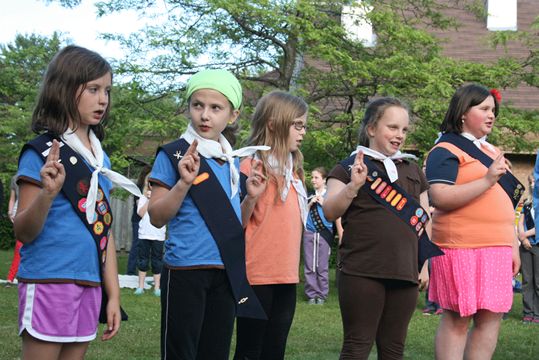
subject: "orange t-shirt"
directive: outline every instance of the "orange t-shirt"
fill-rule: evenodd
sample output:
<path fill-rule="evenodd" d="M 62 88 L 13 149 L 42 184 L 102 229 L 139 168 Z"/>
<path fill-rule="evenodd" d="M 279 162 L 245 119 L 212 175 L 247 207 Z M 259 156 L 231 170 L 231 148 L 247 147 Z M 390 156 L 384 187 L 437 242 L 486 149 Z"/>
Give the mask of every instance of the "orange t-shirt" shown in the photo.
<path fill-rule="evenodd" d="M 279 194 L 276 199 L 277 187 L 276 181 L 270 180 L 267 185 L 265 192 L 259 197 L 252 214 L 246 225 L 245 241 L 246 245 L 246 264 L 248 281 L 252 285 L 283 284 L 299 283 L 299 267 L 301 242 L 303 227 L 298 200 L 298 194 L 292 185 L 286 200 L 282 201 Z M 245 174 L 249 174 L 251 166 L 251 158 L 241 161 L 240 170 Z"/>
<path fill-rule="evenodd" d="M 469 203 L 457 209 L 445 212 L 436 208 L 433 215 L 432 232 L 432 240 L 439 246 L 449 248 L 475 248 L 493 246 L 512 246 L 515 236 L 514 218 L 515 214 L 511 200 L 501 186 L 497 183 Z M 485 176 L 488 169 L 478 160 L 472 157 L 458 147 L 448 143 L 440 143 L 435 147 L 442 147 L 448 150 L 457 157 L 459 163 L 458 174 L 454 185 L 464 184 Z M 496 154 L 483 150 L 490 158 L 495 158 L 499 152 L 496 148 Z"/>

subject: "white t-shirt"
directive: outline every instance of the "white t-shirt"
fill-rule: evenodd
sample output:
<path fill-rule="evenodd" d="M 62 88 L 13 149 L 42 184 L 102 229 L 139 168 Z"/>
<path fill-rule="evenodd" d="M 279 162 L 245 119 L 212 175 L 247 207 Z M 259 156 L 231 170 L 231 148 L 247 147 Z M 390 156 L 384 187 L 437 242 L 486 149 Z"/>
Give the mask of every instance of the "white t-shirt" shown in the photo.
<path fill-rule="evenodd" d="M 151 224 L 150 219 L 149 213 L 146 211 L 139 223 L 139 232 L 138 230 L 139 239 L 151 240 L 164 241 L 166 236 L 166 226 L 159 228 L 156 227 Z M 138 213 L 140 209 L 150 200 L 145 196 L 139 198 L 137 208 Z"/>

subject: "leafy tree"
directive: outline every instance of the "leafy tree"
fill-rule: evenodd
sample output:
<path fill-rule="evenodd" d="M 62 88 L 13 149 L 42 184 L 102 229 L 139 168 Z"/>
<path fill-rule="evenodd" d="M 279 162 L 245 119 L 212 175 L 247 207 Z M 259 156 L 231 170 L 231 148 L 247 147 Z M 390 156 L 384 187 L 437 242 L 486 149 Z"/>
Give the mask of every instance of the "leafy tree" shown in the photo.
<path fill-rule="evenodd" d="M 354 1 L 268 0 L 168 0 L 161 2 L 150 0 L 106 0 L 97 4 L 98 16 L 128 10 L 137 11 L 143 19 L 146 12 L 152 15 L 145 27 L 126 37 L 115 34 L 103 34 L 105 38 L 119 41 L 127 50 L 127 56 L 118 63 L 117 70 L 130 76 L 151 95 L 158 97 L 181 93 L 186 77 L 205 67 L 229 68 L 241 78 L 246 89 L 245 118 L 249 115 L 253 105 L 262 94 L 273 88 L 290 90 L 304 97 L 311 105 L 309 125 L 311 130 L 305 144 L 307 165 L 332 164 L 355 146 L 358 125 L 366 105 L 373 96 L 388 95 L 397 96 L 409 102 L 416 122 L 416 129 L 408 141 L 422 153 L 431 147 L 451 95 L 455 88 L 466 82 L 475 81 L 493 87 L 511 87 L 524 81 L 536 86 L 538 61 L 532 56 L 526 65 L 508 56 L 491 65 L 486 65 L 448 59 L 442 55 L 439 42 L 426 31 L 430 28 L 452 29 L 458 26 L 458 21 L 443 15 L 448 6 L 465 8 L 480 16 L 484 16 L 484 3 L 480 0 L 455 1 L 431 0 L 365 0 L 360 3 Z M 499 143 L 519 150 L 536 145 L 523 140 L 523 134 L 537 131 L 537 114 L 519 111 L 506 107 L 502 110 L 501 125 L 493 137 Z M 371 23 L 377 35 L 376 46 L 368 47 L 349 38 L 341 25 L 340 17 L 343 6 L 354 4 L 367 10 L 360 19 Z M 537 49 L 532 35 L 519 38 Z M 77 6 L 78 0 L 62 0 L 63 6 Z M 515 41 L 500 33 L 504 40 Z"/>
<path fill-rule="evenodd" d="M 32 135 L 30 128 L 30 121 L 34 103 L 40 83 L 47 65 L 55 54 L 59 50 L 61 41 L 59 37 L 55 32 L 50 39 L 37 35 L 31 35 L 27 36 L 17 35 L 13 43 L 0 46 L 0 172 L 5 180 L 15 173 L 17 166 L 16 160 L 21 147 Z"/>

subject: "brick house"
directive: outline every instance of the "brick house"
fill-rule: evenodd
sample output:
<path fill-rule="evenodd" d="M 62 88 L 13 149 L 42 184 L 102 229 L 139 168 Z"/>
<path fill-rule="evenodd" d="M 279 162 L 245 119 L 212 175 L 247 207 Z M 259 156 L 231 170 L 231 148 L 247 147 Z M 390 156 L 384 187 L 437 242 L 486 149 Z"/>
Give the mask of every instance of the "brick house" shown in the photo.
<path fill-rule="evenodd" d="M 529 31 L 535 19 L 539 17 L 539 0 L 483 0 L 487 16 L 482 20 L 475 14 L 458 7 L 450 6 L 455 4 L 455 0 L 439 0 L 439 3 L 448 4 L 445 14 L 458 20 L 459 25 L 457 29 L 440 30 L 435 28 L 427 30 L 442 41 L 443 54 L 449 57 L 472 62 L 485 63 L 492 63 L 508 53 L 514 57 L 525 59 L 528 54 L 528 50 L 516 43 L 508 43 L 507 50 L 501 47 L 495 49 L 489 44 L 488 37 L 491 31 L 508 30 L 520 30 Z M 517 108 L 528 110 L 539 110 L 539 88 L 522 85 L 515 88 L 500 89 L 504 103 L 508 103 Z M 503 149 L 513 166 L 513 172 L 526 187 L 528 186 L 527 176 L 532 172 L 535 162 L 536 152 L 517 153 L 509 149 Z M 371 46 L 375 44 L 375 35 L 370 27 L 364 23 L 360 26 L 350 28 L 356 38 Z M 343 16 L 342 20 L 345 27 L 347 19 Z M 474 0 L 467 0 L 470 4 Z"/>

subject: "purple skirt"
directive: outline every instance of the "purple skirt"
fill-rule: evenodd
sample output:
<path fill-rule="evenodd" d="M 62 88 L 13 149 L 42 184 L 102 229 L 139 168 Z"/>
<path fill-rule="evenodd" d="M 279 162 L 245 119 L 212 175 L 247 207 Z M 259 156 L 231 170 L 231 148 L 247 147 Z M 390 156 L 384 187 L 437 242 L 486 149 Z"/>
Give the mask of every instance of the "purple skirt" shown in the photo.
<path fill-rule="evenodd" d="M 101 301 L 101 288 L 84 286 L 70 283 L 19 283 L 18 289 L 19 295 L 19 335 L 26 331 L 34 338 L 45 341 L 62 343 L 71 342 L 89 342 L 97 336 L 98 319 Z"/>

